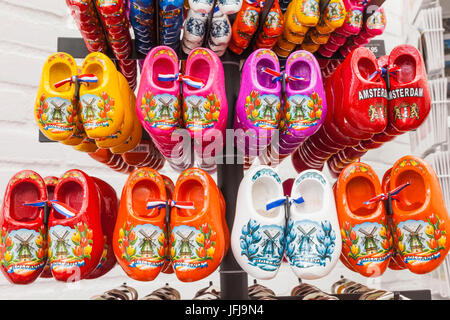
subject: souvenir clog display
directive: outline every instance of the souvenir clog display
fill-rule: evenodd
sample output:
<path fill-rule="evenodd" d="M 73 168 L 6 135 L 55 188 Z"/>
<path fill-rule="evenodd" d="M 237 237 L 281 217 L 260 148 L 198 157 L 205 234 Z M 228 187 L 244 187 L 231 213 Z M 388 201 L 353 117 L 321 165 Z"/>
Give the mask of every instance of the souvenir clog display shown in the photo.
<path fill-rule="evenodd" d="M 283 207 L 279 206 L 268 209 L 265 204 L 275 199 L 283 198 L 283 190 L 281 181 L 278 175 L 271 167 L 265 166 L 258 166 L 249 168 L 239 186 L 235 218 L 231 235 L 231 247 L 236 260 L 243 270 L 252 276 L 259 279 L 271 279 L 275 277 L 279 269 L 284 254 L 285 240 L 285 211 Z"/>
<path fill-rule="evenodd" d="M 142 168 L 133 172 L 129 177 L 122 192 L 118 216 L 115 226 L 113 237 L 113 242 L 114 252 L 118 262 L 127 275 L 136 280 L 143 281 L 150 281 L 156 278 L 163 267 L 166 256 L 166 241 L 165 218 L 166 212 L 165 208 L 155 207 L 148 209 L 147 207 L 148 203 L 156 201 L 166 201 L 166 189 L 163 178 L 155 170 L 147 168 Z"/>
<path fill-rule="evenodd" d="M 159 0 L 159 10 L 160 20 L 159 26 L 160 40 L 160 44 L 164 46 L 168 46 L 172 48 L 177 51 L 180 45 L 180 38 L 181 30 L 183 23 L 183 0 Z"/>
<path fill-rule="evenodd" d="M 224 225 L 224 202 L 222 202 L 220 193 L 212 178 L 204 170 L 193 168 L 182 172 L 176 183 L 174 194 L 174 205 L 171 210 L 170 231 L 170 255 L 174 271 L 178 279 L 184 282 L 196 281 L 205 278 L 217 269 L 226 252 L 227 240 L 227 229 Z"/>
<path fill-rule="evenodd" d="M 55 85 L 65 79 L 78 75 L 76 63 L 72 56 L 63 52 L 59 52 L 49 56 L 44 65 L 36 99 L 34 111 L 35 120 L 38 125 L 40 130 L 48 139 L 56 141 L 62 141 L 70 138 L 76 130 L 77 102 L 75 99 L 75 87 L 69 83 L 64 84 L 60 87 Z"/>
<path fill-rule="evenodd" d="M 135 47 L 137 51 L 145 55 L 150 51 L 155 42 L 154 35 L 155 31 L 154 29 L 155 25 L 154 16 L 155 12 L 154 7 L 154 0 L 132 0 L 128 1 L 129 19 L 134 32 L 135 38 Z"/>
<path fill-rule="evenodd" d="M 408 185 L 398 193 L 396 200 L 392 200 L 393 228 L 396 234 L 395 239 L 395 246 L 405 266 L 412 272 L 419 274 L 427 273 L 435 269 L 444 261 L 449 249 L 446 237 L 449 231 L 449 218 L 438 179 L 435 172 L 428 163 L 421 159 L 413 156 L 405 156 L 396 161 L 391 171 L 390 186 L 392 190 Z"/>
<path fill-rule="evenodd" d="M 289 218 L 286 227 L 286 255 L 293 271 L 299 278 L 312 280 L 326 276 L 333 268 L 339 259 L 342 243 L 333 192 L 330 184 L 322 173 L 316 170 L 307 170 L 298 175 L 294 181 L 290 195 L 292 199 L 303 199 L 302 203 L 293 202 L 290 207 Z"/>
<path fill-rule="evenodd" d="M 47 202 L 47 192 L 44 180 L 35 171 L 25 170 L 19 172 L 12 177 L 6 188 L 5 194 L 0 213 L 1 243 L 0 242 L 1 254 L 1 270 L 4 275 L 11 283 L 22 284 L 27 284 L 32 282 L 40 275 L 44 268 L 47 259 L 46 250 L 47 240 L 46 231 L 43 223 L 44 219 L 44 209 L 40 207 L 28 206 L 27 204 L 39 201 Z"/>
<path fill-rule="evenodd" d="M 342 249 L 341 260 L 352 266 L 353 269 L 362 275 L 368 277 L 376 277 L 382 275 L 388 266 L 393 250 L 393 240 L 387 220 L 384 204 L 380 201 L 372 201 L 374 197 L 378 196 L 382 193 L 380 181 L 378 177 L 371 167 L 363 163 L 356 162 L 347 166 L 341 173 L 336 184 L 335 198 L 337 211 L 342 239 Z"/>
<path fill-rule="evenodd" d="M 95 5 L 95 0 L 66 0 L 66 3 L 77 26 L 83 38 L 89 52 L 107 52 L 107 43 L 103 28 L 96 12 Z"/>
<path fill-rule="evenodd" d="M 258 27 L 259 23 L 259 16 L 262 9 L 261 7 L 262 3 L 257 1 L 244 0 L 242 4 L 241 8 L 238 13 L 232 27 L 232 35 L 231 40 L 229 44 L 229 49 L 236 54 L 240 55 L 250 44 L 250 42 Z"/>
<path fill-rule="evenodd" d="M 104 246 L 100 262 L 96 267 L 86 278 L 89 279 L 95 279 L 109 272 L 116 264 L 116 260 L 113 249 L 113 234 L 118 212 L 118 199 L 115 190 L 106 182 L 96 177 L 92 177 L 98 189 L 100 197 L 101 222 L 104 239 Z"/>
<path fill-rule="evenodd" d="M 236 113 L 234 123 L 234 129 L 242 129 L 246 135 L 242 137 L 236 135 L 236 146 L 248 155 L 257 156 L 259 151 L 265 149 L 270 142 L 275 129 L 279 127 L 281 111 L 281 77 L 279 61 L 274 52 L 268 49 L 258 49 L 251 54 L 247 59 L 243 68 L 241 85 L 236 105 Z"/>
<path fill-rule="evenodd" d="M 95 182 L 90 176 L 79 170 L 68 170 L 59 180 L 54 193 L 54 197 L 57 202 L 52 204 L 48 224 L 48 257 L 53 277 L 60 281 L 74 281 L 86 278 L 98 265 L 101 260 L 104 247 L 104 243 L 100 212 L 101 208 L 100 196 Z"/>

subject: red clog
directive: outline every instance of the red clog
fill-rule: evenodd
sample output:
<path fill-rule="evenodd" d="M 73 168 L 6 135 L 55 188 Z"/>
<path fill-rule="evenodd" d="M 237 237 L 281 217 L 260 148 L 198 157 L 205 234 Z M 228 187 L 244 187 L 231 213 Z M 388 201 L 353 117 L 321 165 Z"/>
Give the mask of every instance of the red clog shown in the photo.
<path fill-rule="evenodd" d="M 156 202 L 164 203 L 167 199 L 166 188 L 162 176 L 156 171 L 152 169 L 144 167 L 134 171 L 129 177 L 123 189 L 120 204 L 119 211 L 113 235 L 113 242 L 114 252 L 118 262 L 127 275 L 135 280 L 144 281 L 150 281 L 156 278 L 160 272 L 164 264 L 166 257 L 166 228 L 165 223 L 166 211 L 165 206 L 159 207 Z M 151 204 L 156 203 L 156 207 Z"/>
<path fill-rule="evenodd" d="M 391 235 L 388 227 L 384 205 L 381 201 L 365 204 L 370 200 L 376 196 L 381 194 L 381 186 L 378 177 L 371 167 L 365 164 L 359 162 L 348 165 L 341 173 L 338 179 L 336 189 L 336 204 L 339 221 L 343 238 L 342 252 L 355 270 L 364 276 L 369 277 L 374 277 L 382 275 L 388 266 L 390 258 L 392 254 Z"/>
<path fill-rule="evenodd" d="M 412 156 L 406 156 L 399 159 L 393 166 L 390 181 L 391 191 L 408 183 L 410 184 L 399 192 L 396 201 L 392 201 L 393 219 L 393 225 L 397 237 L 396 248 L 400 254 L 404 263 L 410 271 L 419 274 L 427 273 L 435 269 L 444 261 L 449 249 L 446 237 L 450 230 L 450 222 L 438 178 L 431 166 L 422 159 Z"/>
<path fill-rule="evenodd" d="M 48 222 L 48 238 L 49 244 L 48 256 L 53 277 L 57 280 L 71 282 L 83 279 L 95 269 L 99 263 L 102 256 L 104 244 L 100 213 L 100 197 L 94 180 L 82 171 L 73 169 L 68 171 L 60 178 L 55 190 L 54 196 L 57 203 L 53 203 Z"/>
<path fill-rule="evenodd" d="M 222 205 L 218 189 L 214 182 L 206 172 L 200 169 L 186 169 L 177 180 L 174 198 L 174 202 L 193 202 L 194 209 L 185 209 L 173 207 L 171 213 L 171 221 L 170 252 L 174 270 L 178 279 L 184 282 L 196 281 L 206 277 L 216 270 L 224 256 L 227 243 L 223 219 Z"/>
<path fill-rule="evenodd" d="M 100 195 L 101 205 L 101 221 L 104 238 L 104 246 L 100 262 L 94 270 L 85 279 L 95 279 L 107 273 L 115 266 L 116 262 L 113 249 L 113 233 L 118 211 L 118 199 L 115 191 L 113 187 L 104 181 L 96 177 L 92 177 L 97 186 Z"/>
<path fill-rule="evenodd" d="M 390 82 L 389 101 L 389 120 L 395 129 L 402 132 L 413 130 L 417 128 L 424 122 L 430 111 L 431 107 L 431 100 L 427 80 L 425 65 L 422 56 L 416 48 L 410 45 L 405 45 L 396 46 L 392 51 L 389 57 Z"/>
<path fill-rule="evenodd" d="M 41 273 L 46 263 L 46 234 L 44 224 L 44 207 L 25 206 L 24 204 L 43 201 L 47 201 L 47 193 L 44 181 L 35 171 L 25 170 L 17 173 L 12 177 L 7 186 L 1 210 L 0 221 L 1 234 L 0 239 L 0 247 L 1 271 L 11 283 L 20 284 L 27 284 L 33 282 Z"/>

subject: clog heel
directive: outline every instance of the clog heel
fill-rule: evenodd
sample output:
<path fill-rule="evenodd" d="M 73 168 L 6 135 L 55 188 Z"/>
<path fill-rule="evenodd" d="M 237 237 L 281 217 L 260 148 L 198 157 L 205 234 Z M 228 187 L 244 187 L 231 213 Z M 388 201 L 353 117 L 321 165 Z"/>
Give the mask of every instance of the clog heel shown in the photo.
<path fill-rule="evenodd" d="M 325 276 L 331 271 L 338 261 L 341 253 L 342 240 L 340 235 L 339 224 L 336 212 L 336 207 L 333 192 L 330 184 L 321 172 L 314 170 L 307 170 L 298 175 L 294 182 L 291 194 L 291 198 L 293 202 L 290 207 L 289 218 L 286 228 L 286 255 L 293 271 L 299 278 L 311 280 L 320 278 Z"/>
<path fill-rule="evenodd" d="M 101 203 L 101 221 L 104 238 L 104 246 L 100 262 L 96 267 L 85 279 L 95 279 L 109 272 L 116 264 L 116 260 L 113 249 L 113 233 L 118 212 L 118 206 L 119 202 L 115 191 L 113 187 L 104 181 L 93 176 L 92 178 L 97 186 L 99 192 Z"/>
<path fill-rule="evenodd" d="M 388 266 L 390 258 L 392 255 L 391 236 L 386 217 L 384 204 L 380 201 L 372 199 L 381 194 L 381 185 L 378 177 L 371 167 L 365 164 L 357 162 L 349 165 L 340 173 L 337 183 L 336 190 L 336 205 L 342 238 L 342 252 L 354 269 L 363 276 L 370 277 L 376 277 L 382 275 Z"/>
<path fill-rule="evenodd" d="M 77 75 L 77 66 L 73 57 L 66 53 L 60 52 L 49 56 L 44 65 L 34 109 L 35 120 L 38 125 L 41 132 L 48 138 L 55 141 L 62 141 L 68 139 L 75 132 L 76 126 L 75 120 L 77 112 L 77 103 L 75 100 L 75 85 L 68 83 L 60 85 L 58 83 Z"/>
<path fill-rule="evenodd" d="M 61 281 L 71 282 L 86 278 L 98 265 L 102 256 L 104 244 L 100 213 L 100 197 L 94 180 L 89 176 L 80 170 L 68 170 L 60 179 L 55 189 L 54 196 L 56 202 L 52 202 L 48 225 L 49 250 L 48 255 L 52 274 L 55 279 Z"/>
<path fill-rule="evenodd" d="M 215 184 L 206 172 L 200 169 L 193 168 L 183 171 L 176 182 L 174 198 L 175 204 L 171 212 L 171 221 L 170 252 L 174 270 L 178 279 L 184 282 L 196 281 L 206 277 L 216 270 L 225 254 L 226 237 L 222 222 L 222 215 L 219 194 Z"/>
<path fill-rule="evenodd" d="M 164 264 L 166 258 L 165 205 L 160 206 L 160 202 L 164 204 L 167 199 L 166 190 L 163 179 L 157 171 L 145 167 L 134 171 L 129 177 L 123 189 L 117 220 L 115 226 L 113 237 L 113 245 L 115 255 L 119 264 L 128 276 L 136 280 L 143 281 L 150 281 L 156 278 L 160 272 Z"/>
<path fill-rule="evenodd" d="M 17 173 L 13 176 L 7 185 L 0 214 L 1 241 L 0 246 L 1 270 L 4 275 L 11 283 L 20 284 L 27 284 L 33 282 L 42 272 L 46 263 L 46 232 L 44 224 L 44 207 L 29 206 L 26 204 L 43 202 L 47 201 L 47 193 L 44 181 L 35 171 L 25 170 Z"/>
<path fill-rule="evenodd" d="M 140 123 L 138 118 L 135 116 L 133 120 L 133 125 L 131 134 L 127 140 L 122 144 L 118 146 L 110 148 L 110 151 L 115 154 L 122 154 L 129 151 L 133 150 L 140 142 L 142 138 L 142 127 Z"/>
<path fill-rule="evenodd" d="M 404 263 L 411 272 L 419 274 L 427 273 L 435 269 L 444 261 L 449 249 L 446 238 L 450 230 L 450 222 L 438 178 L 430 165 L 422 159 L 412 156 L 405 156 L 396 161 L 392 169 L 390 187 L 394 190 L 409 183 L 410 184 L 397 194 L 397 201 L 392 201 L 393 223 L 397 238 L 396 249 L 400 254 Z"/>
<path fill-rule="evenodd" d="M 88 55 L 84 60 L 82 67 L 82 74 L 94 74 L 97 78 L 97 82 L 80 86 L 80 95 L 81 115 L 85 131 L 88 137 L 93 139 L 111 136 L 119 130 L 123 122 L 125 107 L 129 101 L 124 101 L 120 88 L 120 80 L 117 69 L 111 60 L 103 53 L 93 52 Z"/>
<path fill-rule="evenodd" d="M 285 212 L 284 208 L 279 206 L 268 210 L 266 206 L 271 200 L 283 198 L 283 190 L 281 181 L 278 175 L 271 167 L 265 166 L 256 166 L 249 169 L 246 173 L 239 186 L 236 209 L 236 213 L 231 235 L 231 246 L 234 257 L 243 270 L 258 279 L 271 279 L 275 277 L 278 272 L 284 254 L 285 232 Z"/>

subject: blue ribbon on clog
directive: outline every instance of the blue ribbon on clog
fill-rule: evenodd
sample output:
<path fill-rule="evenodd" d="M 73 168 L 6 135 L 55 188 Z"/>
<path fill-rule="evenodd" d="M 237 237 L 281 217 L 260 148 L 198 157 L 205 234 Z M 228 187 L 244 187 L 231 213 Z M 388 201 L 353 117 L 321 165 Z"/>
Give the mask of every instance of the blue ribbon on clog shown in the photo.
<path fill-rule="evenodd" d="M 283 73 L 277 71 L 267 67 L 263 67 L 262 66 L 261 71 L 268 74 L 272 76 L 272 82 L 274 82 L 281 81 L 283 77 Z"/>
<path fill-rule="evenodd" d="M 170 200 L 166 201 L 162 200 L 156 200 L 154 201 L 149 201 L 147 204 L 147 209 L 159 208 L 160 209 L 164 208 L 167 205 L 171 207 L 175 207 L 181 209 L 195 209 L 194 204 L 194 202 L 190 201 L 178 201 Z"/>
<path fill-rule="evenodd" d="M 267 203 L 266 206 L 266 210 L 268 211 L 274 208 L 282 206 L 286 204 L 287 200 L 287 198 L 285 197 Z M 304 198 L 301 196 L 297 197 L 299 198 L 295 198 L 289 199 L 289 204 L 292 205 L 293 203 L 298 204 L 300 204 L 304 202 Z"/>
<path fill-rule="evenodd" d="M 161 81 L 167 82 L 172 81 L 181 81 L 194 88 L 199 89 L 203 88 L 205 86 L 204 81 L 200 79 L 195 77 L 184 75 L 183 76 L 180 72 L 175 74 L 159 74 L 158 76 L 158 80 Z"/>

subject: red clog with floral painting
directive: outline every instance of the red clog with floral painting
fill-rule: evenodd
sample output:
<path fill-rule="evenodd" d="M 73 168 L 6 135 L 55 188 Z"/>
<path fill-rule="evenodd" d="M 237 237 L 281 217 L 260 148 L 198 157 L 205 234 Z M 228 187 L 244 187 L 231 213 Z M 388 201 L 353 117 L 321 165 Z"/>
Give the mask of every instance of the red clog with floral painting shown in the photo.
<path fill-rule="evenodd" d="M 349 165 L 343 170 L 339 176 L 336 187 L 336 206 L 343 239 L 342 252 L 354 269 L 363 276 L 370 277 L 376 277 L 382 275 L 388 266 L 390 258 L 392 255 L 391 236 L 388 225 L 384 205 L 381 201 L 377 201 L 371 202 L 373 198 L 381 194 L 381 185 L 378 177 L 371 167 L 363 163 L 358 162 Z"/>
<path fill-rule="evenodd" d="M 17 173 L 13 176 L 7 185 L 2 207 L 0 213 L 0 226 L 1 230 L 0 243 L 0 255 L 1 271 L 11 283 L 20 284 L 27 284 L 33 282 L 41 273 L 46 263 L 46 256 L 45 252 L 46 242 L 46 234 L 44 224 L 44 209 L 40 207 L 28 206 L 24 205 L 28 203 L 47 201 L 47 193 L 44 181 L 35 171 L 25 170 Z"/>
<path fill-rule="evenodd" d="M 436 174 L 430 165 L 422 159 L 412 156 L 404 156 L 393 165 L 390 182 L 390 187 L 393 189 L 409 183 L 398 195 L 397 201 L 392 201 L 393 219 L 393 226 L 396 232 L 396 247 L 401 256 L 404 263 L 410 271 L 419 274 L 427 273 L 438 267 L 444 260 L 449 249 L 446 237 L 449 231 L 450 223 L 441 188 Z"/>
<path fill-rule="evenodd" d="M 152 169 L 145 167 L 134 171 L 129 177 L 123 189 L 120 204 L 119 211 L 113 235 L 113 245 L 116 258 L 122 268 L 128 276 L 136 280 L 143 281 L 150 281 L 156 278 L 162 269 L 166 258 L 166 240 L 165 220 L 166 212 L 164 203 L 167 199 L 166 188 L 162 176 L 156 171 Z"/>
<path fill-rule="evenodd" d="M 72 169 L 66 172 L 60 179 L 55 189 L 54 198 L 56 202 L 52 202 L 48 225 L 48 238 L 49 244 L 48 257 L 53 277 L 57 280 L 71 282 L 83 279 L 94 270 L 99 263 L 102 256 L 104 244 L 100 213 L 100 196 L 95 183 L 93 179 L 81 170 Z"/>
<path fill-rule="evenodd" d="M 216 270 L 225 254 L 226 239 L 221 208 L 221 202 L 217 187 L 207 173 L 199 169 L 194 168 L 183 171 L 176 184 L 174 199 L 175 203 L 193 203 L 194 209 L 189 209 L 173 207 L 171 213 L 171 220 L 170 253 L 174 269 L 178 279 L 184 282 L 196 281 L 206 277 Z"/>
<path fill-rule="evenodd" d="M 54 176 L 48 176 L 44 178 L 45 186 L 46 184 L 47 194 L 48 200 L 53 200 L 54 198 L 54 192 L 57 184 L 59 180 L 60 179 Z M 44 268 L 44 269 L 41 274 L 40 277 L 45 278 L 51 278 L 52 276 L 50 268 L 49 263 L 47 263 Z M 48 244 L 45 240 L 44 245 L 44 251 L 47 257 L 48 245 Z"/>
<path fill-rule="evenodd" d="M 105 274 L 115 266 L 116 261 L 113 249 L 113 233 L 118 211 L 118 199 L 115 191 L 113 187 L 104 181 L 96 177 L 92 177 L 96 184 L 100 195 L 101 203 L 101 219 L 104 241 L 104 246 L 100 262 L 94 270 L 85 278 L 90 279 L 95 279 Z"/>

